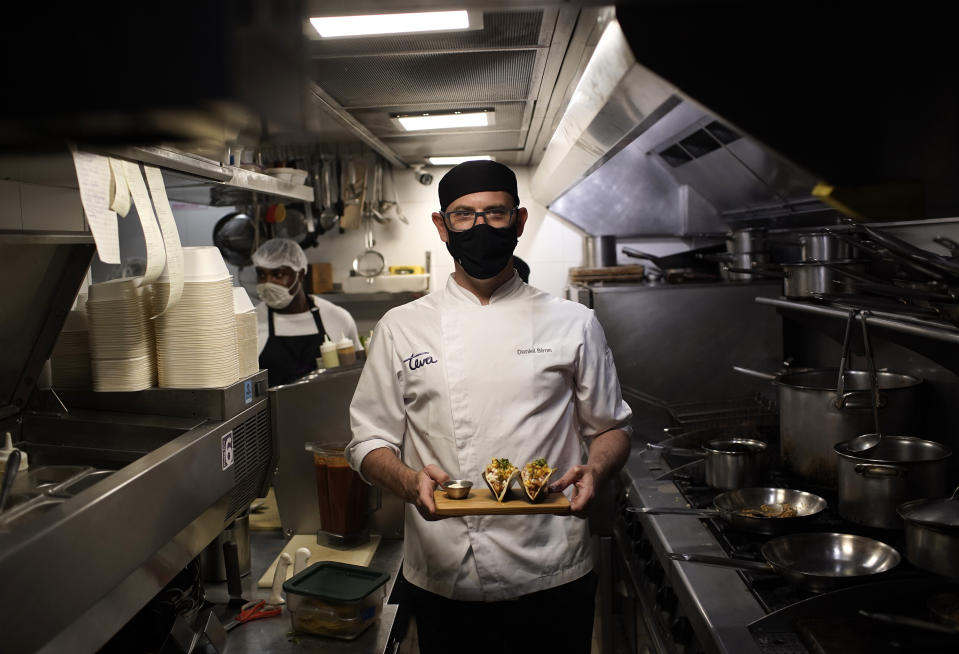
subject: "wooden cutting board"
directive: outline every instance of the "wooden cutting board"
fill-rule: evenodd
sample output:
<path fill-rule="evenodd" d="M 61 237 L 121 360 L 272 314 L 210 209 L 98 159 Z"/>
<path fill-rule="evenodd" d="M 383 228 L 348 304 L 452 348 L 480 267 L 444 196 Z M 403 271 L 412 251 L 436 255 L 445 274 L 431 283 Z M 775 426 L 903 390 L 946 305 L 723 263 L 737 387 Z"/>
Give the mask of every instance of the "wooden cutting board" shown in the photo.
<path fill-rule="evenodd" d="M 371 535 L 369 543 L 346 550 L 338 550 L 317 544 L 315 534 L 294 535 L 257 583 L 259 588 L 271 588 L 280 556 L 285 552 L 295 561 L 295 551 L 301 547 L 307 547 L 311 553 L 308 565 L 321 561 L 333 561 L 367 567 L 371 562 L 382 536 L 375 534 Z M 293 568 L 291 564 L 286 571 L 286 581 L 293 576 Z"/>
<path fill-rule="evenodd" d="M 520 497 L 518 492 L 514 489 L 510 491 L 512 498 L 503 502 L 497 502 L 485 487 L 479 490 L 473 489 L 467 498 L 459 499 L 449 499 L 443 490 L 433 491 L 438 515 L 449 516 L 484 515 L 500 515 L 544 514 L 567 515 L 571 512 L 568 499 L 561 493 L 551 493 L 544 499 L 534 504 L 529 502 L 524 496 Z"/>

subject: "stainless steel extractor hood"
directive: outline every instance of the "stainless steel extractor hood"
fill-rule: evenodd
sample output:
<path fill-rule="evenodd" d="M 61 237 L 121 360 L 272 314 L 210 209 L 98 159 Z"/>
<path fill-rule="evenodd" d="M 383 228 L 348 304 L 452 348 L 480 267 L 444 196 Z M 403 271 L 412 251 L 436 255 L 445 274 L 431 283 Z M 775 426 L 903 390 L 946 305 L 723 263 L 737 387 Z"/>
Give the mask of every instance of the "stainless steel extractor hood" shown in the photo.
<path fill-rule="evenodd" d="M 935 43 L 918 48 L 901 48 L 903 31 L 893 40 L 894 17 L 869 19 L 843 10 L 829 11 L 828 20 L 797 6 L 768 7 L 759 3 L 653 3 L 617 7 L 616 21 L 607 27 L 533 178 L 533 195 L 550 209 L 594 234 L 687 235 L 748 222 L 781 226 L 832 221 L 840 214 L 867 220 L 918 219 L 959 213 L 959 188 L 951 182 L 959 168 L 955 113 L 959 91 L 947 81 L 955 77 L 934 17 L 906 9 L 903 20 L 907 32 L 929 34 Z M 896 86 L 914 95 L 896 98 Z"/>

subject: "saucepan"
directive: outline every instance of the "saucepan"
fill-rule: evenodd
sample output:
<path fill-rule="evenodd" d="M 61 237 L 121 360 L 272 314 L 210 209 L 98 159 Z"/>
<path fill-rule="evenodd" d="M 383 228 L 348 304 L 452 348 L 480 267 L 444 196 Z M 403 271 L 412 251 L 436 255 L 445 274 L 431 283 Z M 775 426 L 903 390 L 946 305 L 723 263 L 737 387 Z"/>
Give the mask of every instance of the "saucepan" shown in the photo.
<path fill-rule="evenodd" d="M 771 539 L 762 546 L 761 553 L 765 562 L 695 554 L 667 553 L 667 557 L 673 560 L 749 570 L 772 571 L 792 582 L 814 592 L 826 592 L 846 583 L 874 576 L 889 571 L 899 564 L 901 557 L 896 549 L 880 541 L 857 535 L 822 532 L 790 534 Z"/>
<path fill-rule="evenodd" d="M 735 528 L 745 531 L 767 535 L 772 535 L 806 526 L 827 507 L 827 503 L 822 497 L 806 492 L 793 489 L 775 488 L 744 488 L 718 494 L 714 499 L 714 510 L 673 507 L 650 508 L 644 507 L 630 507 L 628 511 L 653 515 L 684 515 L 700 517 L 719 517 Z"/>
<path fill-rule="evenodd" d="M 682 456 L 692 456 L 705 459 L 705 473 L 706 483 L 711 487 L 724 490 L 729 490 L 752 486 L 760 483 L 764 471 L 767 446 L 765 442 L 755 439 L 734 437 L 710 440 L 698 448 L 684 448 L 647 444 L 647 447 L 673 453 Z"/>
<path fill-rule="evenodd" d="M 918 499 L 907 502 L 898 507 L 897 511 L 905 524 L 906 548 L 906 557 L 915 566 L 940 575 L 959 580 L 959 487 L 951 497 Z"/>

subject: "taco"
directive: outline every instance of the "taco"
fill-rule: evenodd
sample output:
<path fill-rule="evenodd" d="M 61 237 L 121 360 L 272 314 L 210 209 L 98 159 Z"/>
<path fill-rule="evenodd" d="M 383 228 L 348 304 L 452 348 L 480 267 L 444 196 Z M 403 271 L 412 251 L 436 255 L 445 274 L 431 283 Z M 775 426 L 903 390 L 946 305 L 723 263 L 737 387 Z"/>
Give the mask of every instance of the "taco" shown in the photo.
<path fill-rule="evenodd" d="M 520 475 L 520 471 L 506 458 L 493 458 L 491 462 L 486 468 L 483 474 L 484 480 L 491 491 L 494 497 L 498 502 L 502 502 L 513 483 Z"/>
<path fill-rule="evenodd" d="M 526 464 L 521 471 L 521 479 L 523 488 L 530 502 L 534 502 L 549 494 L 548 481 L 550 477 L 556 469 L 550 468 L 547 464 L 545 458 L 538 458 Z"/>

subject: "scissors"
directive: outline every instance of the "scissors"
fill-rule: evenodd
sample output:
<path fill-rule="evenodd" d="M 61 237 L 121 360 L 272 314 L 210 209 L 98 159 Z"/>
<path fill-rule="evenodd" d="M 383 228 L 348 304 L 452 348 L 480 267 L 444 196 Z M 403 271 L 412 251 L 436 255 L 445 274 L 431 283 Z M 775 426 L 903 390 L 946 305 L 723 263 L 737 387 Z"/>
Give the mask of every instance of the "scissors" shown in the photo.
<path fill-rule="evenodd" d="M 243 605 L 239 614 L 230 622 L 225 625 L 224 630 L 229 631 L 244 623 L 252 620 L 266 618 L 278 615 L 282 612 L 282 608 L 275 606 L 266 604 L 264 600 L 256 602 L 249 602 Z"/>

